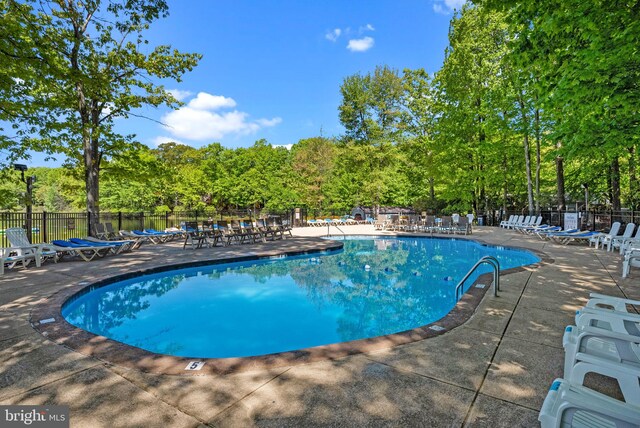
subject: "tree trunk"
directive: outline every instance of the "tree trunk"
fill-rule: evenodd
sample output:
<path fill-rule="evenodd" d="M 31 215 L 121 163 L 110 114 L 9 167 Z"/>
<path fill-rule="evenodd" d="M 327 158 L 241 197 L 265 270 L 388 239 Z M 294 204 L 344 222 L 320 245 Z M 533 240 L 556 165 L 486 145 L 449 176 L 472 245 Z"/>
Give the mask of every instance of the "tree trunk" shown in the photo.
<path fill-rule="evenodd" d="M 89 217 L 89 233 L 93 234 L 96 229 L 96 225 L 100 222 L 99 215 L 99 176 L 101 156 L 99 150 L 99 138 L 95 130 L 99 128 L 100 110 L 98 103 L 94 101 L 91 104 L 90 118 L 89 129 L 83 133 L 88 134 L 83 137 L 84 151 L 85 183 L 87 210 Z M 85 128 L 83 123 L 83 130 Z"/>
<path fill-rule="evenodd" d="M 612 210 L 615 211 L 621 211 L 620 188 L 620 172 L 619 159 L 616 155 L 612 160 L 610 169 L 611 173 L 611 178 L 610 182 Z"/>
<path fill-rule="evenodd" d="M 502 209 L 504 215 L 505 213 L 506 216 L 507 208 L 508 188 L 508 184 L 507 175 L 508 165 L 506 153 L 506 149 L 503 154 L 503 160 L 502 164 L 503 168 L 503 179 L 504 177 L 503 184 L 503 204 Z"/>
<path fill-rule="evenodd" d="M 535 211 L 539 216 L 540 210 L 540 182 L 541 160 L 541 141 L 540 118 L 540 110 L 536 108 L 535 113 L 535 119 L 534 126 L 536 146 L 536 161 L 535 184 Z"/>
<path fill-rule="evenodd" d="M 522 94 L 521 93 L 517 100 L 519 102 L 524 133 L 523 143 L 524 149 L 524 155 L 526 171 L 527 187 L 528 207 L 529 215 L 533 215 L 534 211 L 533 188 L 531 169 L 530 151 L 529 142 L 529 134 L 528 117 L 526 112 L 526 108 Z"/>
<path fill-rule="evenodd" d="M 565 182 L 564 178 L 563 157 L 557 155 L 555 160 L 556 166 L 556 170 L 557 192 L 557 200 L 558 210 L 561 211 L 566 208 L 565 195 Z M 561 141 L 555 145 L 558 150 L 561 146 Z"/>
<path fill-rule="evenodd" d="M 638 210 L 639 206 L 640 198 L 640 188 L 636 172 L 636 146 L 628 147 L 629 155 L 630 153 L 629 162 L 629 193 L 630 191 L 629 203 L 630 207 L 633 211 Z"/>

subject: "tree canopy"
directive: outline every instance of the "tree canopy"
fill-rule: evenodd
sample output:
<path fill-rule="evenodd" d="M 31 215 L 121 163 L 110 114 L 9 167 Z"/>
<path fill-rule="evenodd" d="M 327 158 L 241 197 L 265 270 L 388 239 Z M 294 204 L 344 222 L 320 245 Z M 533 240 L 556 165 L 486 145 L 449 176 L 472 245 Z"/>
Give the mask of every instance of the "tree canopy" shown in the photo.
<path fill-rule="evenodd" d="M 279 210 L 302 206 L 318 213 L 347 212 L 355 206 L 405 206 L 438 212 L 507 210 L 535 212 L 547 208 L 565 208 L 568 203 L 583 205 L 583 186 L 588 186 L 591 206 L 639 209 L 640 189 L 637 178 L 640 63 L 640 2 L 519 1 L 478 0 L 463 7 L 451 20 L 448 45 L 442 67 L 434 74 L 421 69 L 396 70 L 386 65 L 346 76 L 338 89 L 342 99 L 335 112 L 345 129 L 344 135 L 315 136 L 292 142 L 290 150 L 259 139 L 252 147 L 229 149 L 214 141 L 199 149 L 171 142 L 152 149 L 136 142 L 135 136 L 119 135 L 113 129 L 113 118 L 131 116 L 140 105 L 177 105 L 161 84 L 162 79 L 178 79 L 197 64 L 199 55 L 178 53 L 165 46 L 146 50 L 143 32 L 155 20 L 169 13 L 164 0 L 131 0 L 123 2 L 47 2 L 49 9 L 32 9 L 33 1 L 0 0 L 0 62 L 0 125 L 0 150 L 8 152 L 7 162 L 23 157 L 27 148 L 68 157 L 67 174 L 58 169 L 36 169 L 35 205 L 47 210 L 80 209 L 93 203 L 103 209 L 162 212 L 185 209 L 217 210 L 234 208 Z M 16 209 L 21 205 L 20 186 L 8 181 L 0 186 L 0 203 L 4 209 Z"/>

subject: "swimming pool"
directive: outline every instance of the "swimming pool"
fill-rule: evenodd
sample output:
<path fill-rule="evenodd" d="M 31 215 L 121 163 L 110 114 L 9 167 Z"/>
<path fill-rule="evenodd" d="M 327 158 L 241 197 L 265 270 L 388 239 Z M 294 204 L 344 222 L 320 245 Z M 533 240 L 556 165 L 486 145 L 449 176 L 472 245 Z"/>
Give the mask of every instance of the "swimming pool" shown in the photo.
<path fill-rule="evenodd" d="M 539 262 L 538 257 L 529 252 L 482 245 L 472 241 L 456 239 L 393 237 L 354 237 L 344 240 L 344 251 L 183 269 L 142 276 L 107 285 L 73 297 L 62 307 L 62 314 L 69 323 L 90 332 L 152 352 L 186 357 L 217 358 L 255 356 L 379 336 L 403 331 L 431 323 L 445 316 L 455 305 L 455 286 L 477 260 L 486 255 L 497 257 L 503 270 Z M 479 270 L 488 273 L 488 266 Z"/>

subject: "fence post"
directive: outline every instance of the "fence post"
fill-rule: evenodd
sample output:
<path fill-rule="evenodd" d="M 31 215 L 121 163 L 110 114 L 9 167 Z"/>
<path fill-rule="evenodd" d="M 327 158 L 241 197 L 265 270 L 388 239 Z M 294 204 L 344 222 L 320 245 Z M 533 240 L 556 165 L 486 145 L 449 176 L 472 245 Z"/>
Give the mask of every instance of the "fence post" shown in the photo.
<path fill-rule="evenodd" d="M 92 236 L 91 231 L 91 225 L 92 215 L 90 211 L 87 211 L 87 236 Z"/>
<path fill-rule="evenodd" d="M 44 242 L 48 242 L 47 218 L 47 212 L 45 211 L 43 211 L 42 216 L 42 241 Z"/>

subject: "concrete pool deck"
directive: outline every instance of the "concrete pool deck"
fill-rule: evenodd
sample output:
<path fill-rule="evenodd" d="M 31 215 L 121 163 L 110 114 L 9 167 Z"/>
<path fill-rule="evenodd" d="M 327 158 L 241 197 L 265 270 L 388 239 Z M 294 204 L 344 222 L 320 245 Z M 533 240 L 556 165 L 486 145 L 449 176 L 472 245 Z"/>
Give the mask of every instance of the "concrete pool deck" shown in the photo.
<path fill-rule="evenodd" d="M 143 426 L 147 427 L 246 426 L 538 426 L 537 414 L 553 378 L 562 376 L 563 354 L 561 340 L 565 325 L 571 324 L 575 310 L 585 304 L 590 292 L 640 299 L 640 270 L 632 270 L 628 279 L 621 279 L 621 255 L 579 245 L 562 246 L 497 228 L 476 228 L 469 238 L 490 244 L 527 248 L 544 253 L 555 262 L 502 276 L 500 298 L 487 293 L 474 315 L 464 324 L 441 336 L 372 352 L 293 366 L 251 370 L 229 375 L 155 375 L 107 362 L 58 345 L 34 330 L 29 321 L 33 309 L 45 299 L 66 288 L 100 277 L 174 263 L 240 255 L 273 253 L 315 246 L 303 237 L 326 235 L 327 228 L 295 229 L 298 239 L 212 249 L 182 250 L 181 242 L 143 247 L 136 251 L 91 262 L 65 261 L 36 268 L 10 270 L 0 277 L 0 404 L 41 404 L 70 406 L 71 426 Z M 373 234 L 372 226 L 346 226 L 340 228 L 349 234 Z"/>

